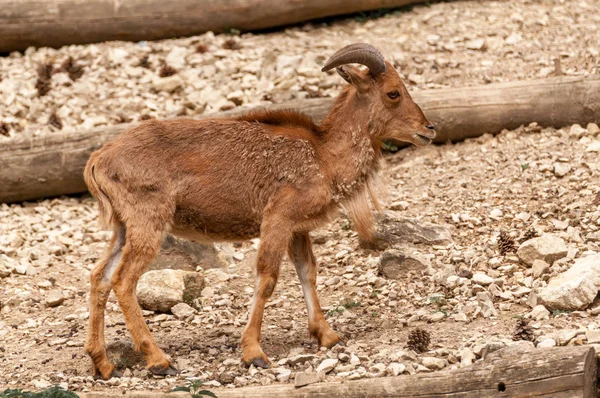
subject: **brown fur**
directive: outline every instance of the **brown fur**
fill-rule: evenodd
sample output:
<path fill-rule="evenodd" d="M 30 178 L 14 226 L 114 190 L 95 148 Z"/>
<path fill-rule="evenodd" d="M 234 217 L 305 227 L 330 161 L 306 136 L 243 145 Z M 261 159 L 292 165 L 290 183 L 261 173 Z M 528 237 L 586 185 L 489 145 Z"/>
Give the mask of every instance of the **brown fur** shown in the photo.
<path fill-rule="evenodd" d="M 233 241 L 261 237 L 261 244 L 258 252 L 256 295 L 248 323 L 242 337 L 243 361 L 263 367 L 269 363 L 259 344 L 264 306 L 276 286 L 281 261 L 287 250 L 298 271 L 309 307 L 309 329 L 321 345 L 332 346 L 341 340 L 327 324 L 318 304 L 316 293 L 316 264 L 308 235 L 309 231 L 329 221 L 336 213 L 341 204 L 347 207 L 361 238 L 370 239 L 372 232 L 368 195 L 373 196 L 371 186 L 379 165 L 381 139 L 391 138 L 425 144 L 426 140 L 415 133 L 431 135 L 427 120 L 408 94 L 397 73 L 388 62 L 387 72 L 377 77 L 353 67 L 345 67 L 343 76 L 352 78 L 352 85 L 344 90 L 321 125 L 317 127 L 308 116 L 289 110 L 259 111 L 231 119 L 148 121 L 126 132 L 93 154 L 86 166 L 84 176 L 91 193 L 99 200 L 101 219 L 116 232 L 109 249 L 92 274 L 92 285 L 89 338 L 86 348 L 93 360 L 95 372 L 108 379 L 114 369 L 106 357 L 103 333 L 103 314 L 107 296 L 112 288 L 115 292 L 136 348 L 144 353 L 149 368 L 160 371 L 167 369 L 171 362 L 155 343 L 145 323 L 135 297 L 136 282 L 158 252 L 163 234 L 168 231 L 180 236 L 202 241 Z M 402 98 L 392 101 L 386 94 L 391 90 L 402 92 Z"/>

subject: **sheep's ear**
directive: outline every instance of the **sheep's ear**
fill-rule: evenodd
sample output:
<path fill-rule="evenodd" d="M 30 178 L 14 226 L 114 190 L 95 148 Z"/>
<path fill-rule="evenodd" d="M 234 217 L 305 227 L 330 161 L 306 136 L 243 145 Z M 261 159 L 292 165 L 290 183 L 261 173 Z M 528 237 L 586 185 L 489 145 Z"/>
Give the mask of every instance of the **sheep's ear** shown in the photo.
<path fill-rule="evenodd" d="M 361 71 L 361 70 L 353 66 L 347 65 L 343 65 L 335 68 L 339 75 L 350 84 L 354 86 L 359 92 L 363 92 L 367 90 L 368 86 L 367 78 Z"/>

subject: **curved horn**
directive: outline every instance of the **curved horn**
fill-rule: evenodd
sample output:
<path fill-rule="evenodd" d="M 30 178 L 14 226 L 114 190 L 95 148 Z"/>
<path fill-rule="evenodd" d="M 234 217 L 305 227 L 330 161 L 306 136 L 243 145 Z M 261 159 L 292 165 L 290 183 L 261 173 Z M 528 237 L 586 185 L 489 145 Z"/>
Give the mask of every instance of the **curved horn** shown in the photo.
<path fill-rule="evenodd" d="M 384 58 L 380 52 L 372 45 L 364 43 L 356 43 L 344 47 L 332 55 L 321 70 L 324 72 L 344 64 L 355 63 L 361 64 L 367 66 L 373 75 L 377 75 L 384 72 L 386 70 L 386 66 Z"/>

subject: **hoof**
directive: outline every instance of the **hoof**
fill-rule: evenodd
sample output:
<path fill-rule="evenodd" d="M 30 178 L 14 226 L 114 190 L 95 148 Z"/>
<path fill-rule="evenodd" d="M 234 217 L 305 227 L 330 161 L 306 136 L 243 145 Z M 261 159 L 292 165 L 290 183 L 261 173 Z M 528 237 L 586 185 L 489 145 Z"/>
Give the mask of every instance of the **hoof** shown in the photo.
<path fill-rule="evenodd" d="M 94 375 L 94 379 L 97 380 L 107 380 L 114 377 L 117 378 L 123 377 L 123 373 L 116 369 L 115 369 L 110 373 L 109 377 L 103 377 L 99 372 Z"/>
<path fill-rule="evenodd" d="M 337 345 L 344 346 L 346 346 L 344 342 L 335 332 L 331 331 L 323 335 L 319 338 L 318 338 L 320 347 L 324 347 L 329 348 L 329 349 Z"/>
<path fill-rule="evenodd" d="M 271 366 L 270 362 L 267 360 L 266 360 L 263 358 L 258 357 L 251 360 L 251 364 L 258 368 L 269 369 Z"/>
<path fill-rule="evenodd" d="M 170 365 L 166 367 L 156 366 L 152 367 L 148 370 L 155 376 L 175 376 L 177 375 L 181 372 L 172 365 Z"/>

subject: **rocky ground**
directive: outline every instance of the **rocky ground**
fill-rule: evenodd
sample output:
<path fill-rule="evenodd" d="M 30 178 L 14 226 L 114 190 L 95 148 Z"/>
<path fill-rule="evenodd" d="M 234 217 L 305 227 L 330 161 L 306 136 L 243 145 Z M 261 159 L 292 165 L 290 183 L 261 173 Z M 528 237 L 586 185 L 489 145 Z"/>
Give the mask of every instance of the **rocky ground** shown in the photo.
<path fill-rule="evenodd" d="M 320 267 L 318 289 L 327 319 L 345 340 L 347 346 L 320 350 L 307 334 L 305 303 L 292 265 L 285 261 L 277 288 L 264 316 L 263 348 L 274 364 L 270 370 L 241 367 L 239 342 L 253 290 L 253 265 L 258 241 L 198 251 L 170 242 L 155 269 L 174 267 L 203 274 L 194 298 L 167 310 L 157 307 L 144 313 L 156 339 L 182 370 L 181 377 L 151 378 L 132 349 L 120 310 L 112 294 L 107 307 L 107 341 L 111 355 L 126 377 L 104 381 L 92 380 L 89 361 L 83 353 L 88 314 L 89 274 L 110 236 L 97 227 L 97 202 L 86 196 L 0 206 L 0 389 L 18 386 L 34 390 L 57 383 L 72 390 L 165 390 L 195 378 L 212 387 L 343 380 L 422 372 L 465 366 L 508 344 L 545 346 L 600 343 L 600 305 L 594 301 L 600 276 L 600 137 L 597 125 L 544 129 L 534 125 L 452 145 L 410 148 L 388 156 L 384 173 L 388 194 L 378 227 L 396 239 L 390 248 L 374 250 L 361 247 L 349 221 L 343 215 L 329 226 L 312 234 Z M 52 134 L 59 129 L 80 129 L 150 117 L 169 117 L 307 96 L 336 95 L 341 79 L 317 72 L 319 63 L 341 45 L 360 40 L 373 42 L 397 63 L 413 90 L 529 78 L 555 74 L 555 58 L 564 74 L 598 74 L 598 51 L 592 35 L 600 25 L 593 1 L 543 1 L 442 3 L 369 21 L 341 20 L 329 26 L 305 25 L 281 32 L 240 37 L 204 35 L 193 38 L 147 43 L 113 43 L 39 50 L 0 59 L 1 118 L 9 134 Z M 47 94 L 38 96 L 36 67 L 47 61 L 58 67 L 70 55 L 74 62 L 38 85 Z M 431 334 L 429 348 L 419 353 L 407 347 L 409 333 L 419 328 Z M 159 77 L 162 61 L 178 70 L 171 76 Z M 183 294 L 165 286 L 172 303 L 183 301 Z M 138 66 L 146 54 L 149 68 Z M 152 296 L 143 305 L 153 308 Z M 48 125 L 53 110 L 58 117 Z"/>
<path fill-rule="evenodd" d="M 109 236 L 96 227 L 97 205 L 90 197 L 58 199 L 0 207 L 2 222 L 0 238 L 1 326 L 2 347 L 0 385 L 37 387 L 60 383 L 74 390 L 117 389 L 163 389 L 184 383 L 183 377 L 199 378 L 211 386 L 294 382 L 295 377 L 334 380 L 431 371 L 448 367 L 465 366 L 488 352 L 513 343 L 518 317 L 532 320 L 518 332 L 519 343 L 546 346 L 600 342 L 599 306 L 594 303 L 600 269 L 600 231 L 599 134 L 597 126 L 544 129 L 534 126 L 452 145 L 407 149 L 388 157 L 385 172 L 390 197 L 379 227 L 400 234 L 391 250 L 362 249 L 347 219 L 343 216 L 329 227 L 312 234 L 320 266 L 318 284 L 323 308 L 330 323 L 343 337 L 348 345 L 321 351 L 307 335 L 305 307 L 293 267 L 285 261 L 279 284 L 266 312 L 262 345 L 275 365 L 269 370 L 241 367 L 239 342 L 253 290 L 253 262 L 258 242 L 249 242 L 235 247 L 223 245 L 214 254 L 213 269 L 205 267 L 206 286 L 191 307 L 182 303 L 168 313 L 145 311 L 145 317 L 159 343 L 175 360 L 184 373 L 178 378 L 149 378 L 137 356 L 133 355 L 121 313 L 112 295 L 107 308 L 107 342 L 117 364 L 127 373 L 125 378 L 95 382 L 90 375 L 90 365 L 82 350 L 86 328 L 89 273 Z M 417 327 L 432 334 L 428 351 L 419 354 L 406 348 L 408 334 Z M 501 256 L 498 244 L 500 230 L 515 238 L 516 248 Z M 548 281 L 566 279 L 570 281 L 566 294 Z M 587 270 L 584 278 L 562 273 L 572 267 Z M 405 234 L 406 217 L 416 219 L 413 233 Z M 518 246 L 531 227 L 537 237 Z"/>

